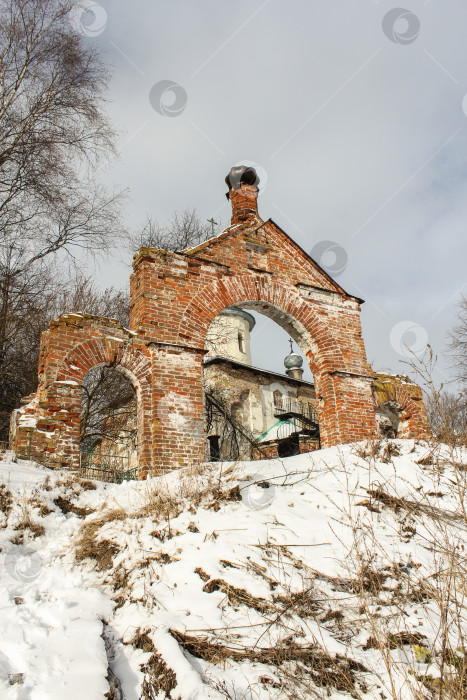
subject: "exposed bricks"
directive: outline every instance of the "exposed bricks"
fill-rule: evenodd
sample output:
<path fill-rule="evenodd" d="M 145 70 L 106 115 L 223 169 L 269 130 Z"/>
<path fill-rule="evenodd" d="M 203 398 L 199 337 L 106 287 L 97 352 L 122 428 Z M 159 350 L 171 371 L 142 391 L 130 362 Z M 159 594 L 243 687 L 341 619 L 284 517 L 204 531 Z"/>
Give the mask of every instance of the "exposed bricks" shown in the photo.
<path fill-rule="evenodd" d="M 79 459 L 80 382 L 91 367 L 115 361 L 129 376 L 137 391 L 139 468 L 142 474 L 191 464 L 206 459 L 203 408 L 203 358 L 206 333 L 216 314 L 232 304 L 264 313 L 285 329 L 300 346 L 314 375 L 322 445 L 327 446 L 377 436 L 372 385 L 373 373 L 367 362 L 360 322 L 360 300 L 349 295 L 335 282 L 271 220 L 263 222 L 257 212 L 257 187 L 246 185 L 229 192 L 233 213 L 231 226 L 213 240 L 180 254 L 144 248 L 135 256 L 130 283 L 131 294 L 130 331 L 123 329 L 115 320 L 71 313 L 51 322 L 49 330 L 42 335 L 39 363 L 39 384 L 35 399 L 22 409 L 17 421 L 15 448 L 21 456 L 29 454 L 40 461 L 77 467 Z M 426 433 L 426 417 L 421 399 L 412 389 L 398 389 L 405 436 L 418 437 Z M 303 450 L 316 447 L 303 445 Z"/>

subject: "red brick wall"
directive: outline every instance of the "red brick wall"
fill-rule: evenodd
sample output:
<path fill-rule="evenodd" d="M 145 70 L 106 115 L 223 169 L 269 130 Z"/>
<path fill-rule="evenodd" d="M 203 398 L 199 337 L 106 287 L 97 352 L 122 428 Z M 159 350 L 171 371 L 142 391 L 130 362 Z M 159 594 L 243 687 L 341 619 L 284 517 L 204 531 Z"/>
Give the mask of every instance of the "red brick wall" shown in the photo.
<path fill-rule="evenodd" d="M 374 390 L 374 399 L 376 408 L 388 402 L 392 403 L 396 410 L 400 421 L 396 437 L 401 438 L 427 438 L 431 436 L 421 388 L 404 375 L 391 375 L 380 373 L 375 375 Z"/>
<path fill-rule="evenodd" d="M 141 474 L 185 465 L 205 459 L 203 408 L 202 361 L 207 330 L 218 313 L 233 304 L 262 312 L 280 324 L 295 340 L 307 358 L 314 376 L 323 446 L 374 437 L 376 433 L 373 398 L 371 389 L 373 374 L 367 362 L 360 324 L 360 300 L 348 295 L 272 221 L 263 222 L 256 213 L 256 187 L 245 186 L 229 192 L 233 211 L 233 225 L 212 241 L 184 253 L 171 253 L 143 248 L 135 257 L 130 283 L 131 293 L 130 331 L 121 328 L 116 321 L 78 314 L 69 314 L 51 323 L 49 330 L 43 334 L 39 367 L 39 387 L 34 401 L 25 408 L 18 420 L 16 448 L 20 453 L 31 442 L 32 454 L 42 461 L 77 467 L 79 460 L 79 426 L 80 384 L 86 372 L 94 366 L 115 361 L 128 375 L 136 388 L 138 405 L 138 448 Z"/>

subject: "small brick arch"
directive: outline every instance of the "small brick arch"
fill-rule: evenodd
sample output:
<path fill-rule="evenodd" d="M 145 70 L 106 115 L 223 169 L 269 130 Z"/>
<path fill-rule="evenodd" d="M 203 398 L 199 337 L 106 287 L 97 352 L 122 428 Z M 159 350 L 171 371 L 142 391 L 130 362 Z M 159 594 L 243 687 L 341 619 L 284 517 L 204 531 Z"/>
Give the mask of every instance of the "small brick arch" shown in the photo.
<path fill-rule="evenodd" d="M 86 374 L 92 369 L 106 365 L 113 365 L 116 371 L 122 372 L 129 380 L 135 389 L 137 408 L 136 416 L 137 430 L 138 462 L 143 473 L 148 471 L 152 455 L 151 443 L 152 439 L 152 432 L 151 427 L 143 418 L 151 412 L 152 406 L 151 364 L 149 357 L 141 353 L 141 349 L 135 349 L 131 343 L 131 339 L 127 340 L 105 336 L 98 338 L 87 339 L 72 348 L 60 364 L 57 374 L 57 382 L 76 382 L 76 400 L 78 417 L 81 409 L 81 391 L 80 386 Z M 75 450 L 79 437 L 79 417 L 76 424 L 71 429 L 73 433 L 72 440 Z"/>
<path fill-rule="evenodd" d="M 396 414 L 399 421 L 396 438 L 408 438 L 416 436 L 420 438 L 428 438 L 430 434 L 428 426 L 428 422 L 421 388 L 404 375 L 389 375 L 380 373 L 375 376 L 374 388 L 375 410 L 382 409 L 387 405 Z"/>
<path fill-rule="evenodd" d="M 150 364 L 147 358 L 134 351 L 130 344 L 126 341 L 114 338 L 103 337 L 86 340 L 72 348 L 62 361 L 57 372 L 57 381 L 75 380 L 80 384 L 87 372 L 97 367 L 107 365 L 114 365 L 117 370 L 125 373 L 137 391 L 143 382 L 148 380 L 150 376 Z"/>

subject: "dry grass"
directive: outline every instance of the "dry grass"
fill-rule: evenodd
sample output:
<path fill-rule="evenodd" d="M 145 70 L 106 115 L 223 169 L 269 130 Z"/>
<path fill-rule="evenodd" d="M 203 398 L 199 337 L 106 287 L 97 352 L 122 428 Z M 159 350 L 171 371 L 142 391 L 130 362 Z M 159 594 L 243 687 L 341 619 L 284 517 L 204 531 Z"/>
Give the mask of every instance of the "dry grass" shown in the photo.
<path fill-rule="evenodd" d="M 395 496 L 388 493 L 381 487 L 378 487 L 374 489 L 366 489 L 371 498 L 385 506 L 393 509 L 396 514 L 402 509 L 404 509 L 411 513 L 416 513 L 420 512 L 420 505 L 419 503 Z"/>
<path fill-rule="evenodd" d="M 401 496 L 396 489 L 397 482 L 379 472 L 372 450 L 365 446 L 360 454 L 368 463 L 369 486 L 367 490 L 370 500 L 354 504 L 349 492 L 348 507 L 340 510 L 353 535 L 353 547 L 347 561 L 347 569 L 353 573 L 353 590 L 360 600 L 359 613 L 364 616 L 371 632 L 363 648 L 376 650 L 380 655 L 381 665 L 371 670 L 380 679 L 386 693 L 394 700 L 463 700 L 467 699 L 466 622 L 467 567 L 464 550 L 458 535 L 467 528 L 465 501 L 467 494 L 466 472 L 458 468 L 458 457 L 454 447 L 442 446 L 435 442 L 429 444 L 423 457 L 417 460 L 424 482 L 431 480 L 412 499 Z M 386 513 L 385 520 L 404 542 L 409 542 L 419 530 L 423 548 L 432 553 L 431 575 L 427 577 L 426 568 L 417 573 L 419 565 L 409 557 L 406 564 L 402 564 L 402 556 L 394 551 L 392 563 L 390 554 L 378 540 L 374 527 L 384 515 L 371 519 L 359 515 L 353 505 L 366 505 L 370 511 L 381 513 L 391 510 L 394 515 Z M 425 622 L 422 628 L 408 626 L 407 615 L 416 606 Z M 402 658 L 393 652 L 402 646 L 405 650 Z M 440 498 L 444 500 L 449 507 L 441 507 Z M 382 566 L 376 562 L 389 562 Z"/>
<path fill-rule="evenodd" d="M 209 509 L 212 509 L 216 512 L 220 510 L 222 503 L 229 502 L 241 501 L 242 498 L 238 484 L 237 486 L 231 488 L 224 491 L 219 488 L 214 488 L 210 494 L 214 499 L 205 506 Z"/>
<path fill-rule="evenodd" d="M 0 484 L 0 511 L 3 512 L 7 519 L 9 516 L 12 509 L 13 503 L 13 499 L 12 494 L 5 484 Z"/>
<path fill-rule="evenodd" d="M 261 613 L 272 613 L 277 611 L 275 606 L 261 598 L 256 597 L 248 593 L 245 589 L 241 589 L 231 585 L 221 579 L 211 579 L 203 587 L 203 592 L 212 593 L 216 591 L 220 591 L 225 594 L 231 606 L 237 608 L 241 605 L 254 609 Z"/>
<path fill-rule="evenodd" d="M 97 488 L 95 484 L 92 481 L 88 480 L 78 479 L 78 483 L 79 483 L 83 490 L 96 490 Z"/>
<path fill-rule="evenodd" d="M 213 664 L 220 664 L 228 660 L 240 662 L 246 661 L 274 666 L 280 669 L 290 667 L 293 662 L 296 672 L 300 671 L 300 675 L 319 687 L 332 688 L 343 692 L 347 692 L 356 698 L 358 673 L 363 673 L 368 670 L 357 661 L 338 655 L 332 656 L 323 650 L 318 644 L 310 646 L 301 646 L 290 638 L 286 639 L 272 647 L 264 648 L 239 646 L 235 648 L 204 637 L 194 637 L 171 629 L 171 634 L 185 651 L 196 657 Z"/>
<path fill-rule="evenodd" d="M 281 612 L 287 611 L 291 614 L 296 614 L 301 618 L 314 617 L 322 611 L 322 604 L 316 601 L 313 594 L 313 589 L 309 588 L 299 592 L 290 593 L 287 595 L 280 595 L 274 596 L 273 600 L 276 605 L 280 606 Z"/>
<path fill-rule="evenodd" d="M 151 656 L 147 662 L 141 666 L 141 670 L 145 673 L 140 700 L 154 700 L 162 692 L 165 697 L 171 698 L 171 692 L 177 685 L 175 673 L 167 665 L 162 658 L 157 652 L 149 635 L 149 630 L 143 631 L 139 628 L 130 643 L 135 647 L 145 652 L 151 652 Z"/>
<path fill-rule="evenodd" d="M 30 512 L 28 508 L 24 507 L 20 518 L 13 529 L 20 531 L 20 537 L 16 539 L 22 539 L 21 535 L 24 535 L 25 531 L 29 531 L 34 539 L 38 537 L 43 535 L 45 531 L 44 527 L 39 523 L 33 520 Z"/>
<path fill-rule="evenodd" d="M 99 538 L 99 532 L 104 525 L 112 522 L 125 520 L 127 516 L 126 512 L 122 509 L 118 509 L 110 510 L 100 517 L 83 524 L 78 535 L 75 548 L 75 560 L 79 562 L 89 559 L 95 561 L 98 570 L 106 570 L 111 568 L 113 563 L 113 558 L 120 550 L 119 546 L 108 540 Z"/>
<path fill-rule="evenodd" d="M 59 496 L 52 501 L 65 515 L 71 512 L 81 518 L 85 518 L 86 517 L 94 512 L 92 509 L 84 508 L 80 507 L 73 503 L 68 499 Z"/>
<path fill-rule="evenodd" d="M 369 440 L 362 445 L 358 445 L 355 449 L 355 454 L 362 459 L 366 460 L 373 459 L 379 455 L 381 448 L 382 444 L 382 440 Z"/>
<path fill-rule="evenodd" d="M 144 503 L 133 516 L 138 517 L 150 517 L 157 521 L 165 520 L 169 521 L 175 518 L 182 512 L 183 508 L 182 502 L 178 498 L 167 492 L 161 493 L 159 489 L 151 484 L 147 486 L 143 496 Z"/>
<path fill-rule="evenodd" d="M 38 510 L 40 517 L 45 517 L 55 511 L 40 500 L 39 496 L 32 496 L 27 502 L 34 508 Z"/>

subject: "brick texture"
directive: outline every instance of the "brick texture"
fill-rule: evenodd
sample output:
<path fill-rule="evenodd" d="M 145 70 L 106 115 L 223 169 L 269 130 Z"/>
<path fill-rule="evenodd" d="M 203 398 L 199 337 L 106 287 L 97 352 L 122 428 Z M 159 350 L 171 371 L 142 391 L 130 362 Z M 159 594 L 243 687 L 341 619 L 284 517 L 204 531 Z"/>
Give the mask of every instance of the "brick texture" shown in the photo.
<path fill-rule="evenodd" d="M 35 397 L 17 416 L 14 446 L 19 456 L 29 455 L 47 464 L 79 466 L 79 429 L 80 383 L 89 368 L 115 361 L 131 380 L 137 392 L 139 464 L 141 475 L 198 462 L 206 458 L 203 398 L 203 360 L 207 330 L 219 311 L 233 305 L 261 312 L 281 325 L 302 349 L 314 376 L 323 447 L 377 436 L 372 385 L 375 377 L 367 361 L 360 325 L 360 300 L 348 294 L 271 220 L 262 221 L 257 212 L 257 188 L 246 184 L 228 193 L 232 206 L 232 225 L 219 236 L 195 248 L 176 253 L 144 248 L 135 255 L 130 283 L 131 295 L 130 331 L 123 328 L 115 321 L 82 314 L 68 314 L 53 322 L 42 337 L 39 370 L 39 386 Z M 414 418 L 407 421 L 407 435 L 415 436 L 424 431 L 423 422 Z M 405 401 L 413 416 L 413 396 Z"/>

